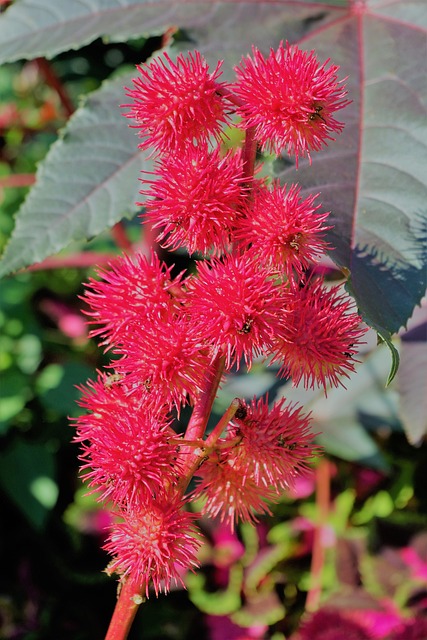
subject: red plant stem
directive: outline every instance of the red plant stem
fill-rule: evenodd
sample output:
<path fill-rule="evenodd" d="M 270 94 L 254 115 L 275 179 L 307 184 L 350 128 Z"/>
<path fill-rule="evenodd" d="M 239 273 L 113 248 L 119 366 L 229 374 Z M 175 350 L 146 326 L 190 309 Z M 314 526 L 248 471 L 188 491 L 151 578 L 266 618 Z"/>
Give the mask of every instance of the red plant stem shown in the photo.
<path fill-rule="evenodd" d="M 65 268 L 84 268 L 101 265 L 109 262 L 116 257 L 116 254 L 111 253 L 105 254 L 101 254 L 94 252 L 82 252 L 66 256 L 60 256 L 47 258 L 41 262 L 27 267 L 26 271 L 35 271 Z"/>
<path fill-rule="evenodd" d="M 0 188 L 14 188 L 30 186 L 35 183 L 35 174 L 16 174 L 0 178 Z"/>
<path fill-rule="evenodd" d="M 306 611 L 314 611 L 318 609 L 320 602 L 322 587 L 322 574 L 325 558 L 325 546 L 324 542 L 325 532 L 325 527 L 329 513 L 330 499 L 330 465 L 327 459 L 321 461 L 316 470 L 316 501 L 318 517 L 314 534 L 313 551 L 312 556 L 310 581 L 311 585 L 307 595 L 306 606 Z"/>
<path fill-rule="evenodd" d="M 235 398 L 232 402 L 210 434 L 205 442 L 205 447 L 208 449 L 215 446 L 215 444 L 230 421 L 234 416 L 240 405 L 240 401 L 239 398 Z"/>
<path fill-rule="evenodd" d="M 118 222 L 112 227 L 111 232 L 112 237 L 119 248 L 128 253 L 133 253 L 133 246 L 126 232 L 125 226 L 122 222 Z"/>
<path fill-rule="evenodd" d="M 204 387 L 197 400 L 190 420 L 185 433 L 185 439 L 190 441 L 199 439 L 203 437 L 221 379 L 225 363 L 225 356 L 218 356 L 211 366 L 206 370 L 204 381 Z"/>
<path fill-rule="evenodd" d="M 245 180 L 248 184 L 249 187 L 254 176 L 255 166 L 256 153 L 257 147 L 257 142 L 255 138 L 255 128 L 251 127 L 246 130 L 245 139 L 242 156 L 243 162 L 243 173 Z"/>
<path fill-rule="evenodd" d="M 140 582 L 130 579 L 123 584 L 110 624 L 105 640 L 125 640 L 127 637 L 139 606 L 143 600 L 142 595 L 145 588 L 145 582 Z M 205 387 L 196 404 L 185 435 L 186 439 L 197 439 L 203 436 L 221 378 L 225 362 L 225 357 L 219 356 L 208 370 L 205 377 Z M 176 489 L 183 493 L 200 461 L 200 452 L 188 459 L 186 471 L 181 470 L 181 479 Z M 239 405 L 238 401 L 233 401 L 216 427 L 216 431 L 223 430 L 224 421 L 228 422 L 235 413 Z"/>
<path fill-rule="evenodd" d="M 62 83 L 54 72 L 51 64 L 45 58 L 37 58 L 35 61 L 40 71 L 43 75 L 47 84 L 53 89 L 55 90 L 59 97 L 66 116 L 69 117 L 74 113 L 75 108 L 69 96 Z"/>
<path fill-rule="evenodd" d="M 109 627 L 104 640 L 125 640 L 127 637 L 139 606 L 145 600 L 141 595 L 145 587 L 145 583 L 137 584 L 132 580 L 128 580 L 123 583 Z"/>
<path fill-rule="evenodd" d="M 190 419 L 185 433 L 184 440 L 195 441 L 202 439 L 204 435 L 213 404 L 221 379 L 225 363 L 225 356 L 218 356 L 205 373 L 204 382 L 204 386 L 197 400 Z M 181 456 L 183 464 L 180 474 L 181 478 L 186 479 L 183 483 L 184 490 L 191 478 L 190 473 L 192 474 L 199 463 L 199 457 L 191 446 L 187 447 L 183 446 L 181 450 Z"/>
<path fill-rule="evenodd" d="M 199 445 L 195 450 L 187 466 L 185 473 L 180 478 L 176 486 L 176 490 L 179 494 L 183 495 L 194 474 L 203 462 L 212 452 L 219 438 L 231 419 L 233 418 L 240 405 L 240 400 L 235 398 L 212 431 L 206 441 L 199 441 Z M 236 440 L 239 441 L 241 437 Z"/>

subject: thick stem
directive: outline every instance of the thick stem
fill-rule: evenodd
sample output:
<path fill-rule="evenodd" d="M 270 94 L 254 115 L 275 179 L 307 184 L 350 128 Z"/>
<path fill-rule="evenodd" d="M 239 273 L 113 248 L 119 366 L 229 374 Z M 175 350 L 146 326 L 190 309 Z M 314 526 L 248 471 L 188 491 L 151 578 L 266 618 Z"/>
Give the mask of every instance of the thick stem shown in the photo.
<path fill-rule="evenodd" d="M 204 386 L 197 400 L 191 417 L 185 433 L 184 440 L 193 441 L 201 440 L 204 435 L 213 404 L 221 379 L 225 364 L 225 356 L 218 356 L 205 373 Z M 181 453 L 182 466 L 180 470 L 180 479 L 178 487 L 178 491 L 183 493 L 188 485 L 194 472 L 197 468 L 204 455 L 200 456 L 200 452 L 195 452 L 193 447 L 189 446 L 182 446 Z"/>
<path fill-rule="evenodd" d="M 221 379 L 225 364 L 225 356 L 218 356 L 211 366 L 207 369 L 204 380 L 204 387 L 197 400 L 190 420 L 185 433 L 185 439 L 190 441 L 199 439 L 203 437 Z"/>
<path fill-rule="evenodd" d="M 104 640 L 125 640 L 128 635 L 139 606 L 146 599 L 141 595 L 145 589 L 145 583 L 139 584 L 130 579 L 123 583 L 109 627 Z"/>
<path fill-rule="evenodd" d="M 310 579 L 311 585 L 307 595 L 306 606 L 306 611 L 313 611 L 317 610 L 320 604 L 322 585 L 322 575 L 325 558 L 325 551 L 326 547 L 325 538 L 325 528 L 329 512 L 330 498 L 330 466 L 328 460 L 322 460 L 317 468 L 316 475 L 316 501 L 318 517 L 314 537 Z"/>
<path fill-rule="evenodd" d="M 183 495 L 194 474 L 203 462 L 212 452 L 216 444 L 222 433 L 230 421 L 234 416 L 240 405 L 240 400 L 236 397 L 221 418 L 205 442 L 198 440 L 199 446 L 193 450 L 193 454 L 188 463 L 185 473 L 181 477 L 176 487 L 177 492 Z M 240 441 L 240 438 L 235 441 Z M 191 446 L 194 445 L 192 441 Z"/>
<path fill-rule="evenodd" d="M 251 127 L 246 130 L 245 141 L 243 147 L 242 155 L 243 159 L 243 173 L 245 180 L 248 184 L 250 186 L 254 175 L 255 167 L 256 152 L 257 148 L 257 142 L 255 138 L 255 127 Z"/>

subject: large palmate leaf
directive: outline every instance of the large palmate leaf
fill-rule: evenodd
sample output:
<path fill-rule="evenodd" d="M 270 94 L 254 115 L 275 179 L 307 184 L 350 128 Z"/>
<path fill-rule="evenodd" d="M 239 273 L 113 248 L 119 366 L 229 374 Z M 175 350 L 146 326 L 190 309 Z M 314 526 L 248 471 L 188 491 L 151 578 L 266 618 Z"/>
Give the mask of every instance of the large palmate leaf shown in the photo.
<path fill-rule="evenodd" d="M 287 31 L 294 36 L 293 27 L 301 18 L 311 20 L 313 15 L 326 14 L 329 6 L 346 6 L 346 0 L 337 0 L 325 3 L 320 0 L 307 0 L 268 2 L 233 2 L 165 0 L 93 0 L 87 2 L 63 0 L 17 0 L 0 20 L 0 63 L 43 56 L 50 57 L 63 51 L 83 46 L 100 36 L 105 36 L 118 41 L 162 31 L 172 26 L 188 29 L 198 42 L 213 43 L 213 51 L 220 42 L 230 51 L 234 50 L 240 57 L 253 42 L 257 44 L 277 36 L 288 37 Z"/>
<path fill-rule="evenodd" d="M 426 392 L 427 374 L 427 301 L 417 310 L 409 322 L 409 330 L 402 335 L 401 354 L 401 364 L 397 380 L 399 393 L 399 413 L 409 442 L 416 445 L 420 444 L 427 433 L 427 396 Z"/>
<path fill-rule="evenodd" d="M 300 44 L 315 49 L 320 58 L 331 56 L 348 78 L 349 93 L 354 101 L 345 112 L 346 129 L 335 143 L 314 158 L 312 168 L 302 164 L 297 176 L 306 189 L 319 191 L 324 207 L 331 211 L 331 220 L 334 226 L 328 237 L 335 248 L 332 257 L 350 271 L 349 289 L 356 299 L 366 321 L 386 338 L 405 324 L 422 297 L 427 283 L 426 241 L 427 235 L 427 134 L 426 122 L 427 102 L 427 86 L 425 68 L 427 5 L 411 3 L 412 11 L 403 18 L 397 2 L 387 3 L 378 1 L 370 2 L 363 13 L 350 12 L 332 25 L 319 28 Z M 293 168 L 285 167 L 278 172 L 283 180 L 295 180 Z"/>
<path fill-rule="evenodd" d="M 298 171 L 286 158 L 277 164 L 277 173 L 283 181 L 300 181 L 305 191 L 319 191 L 325 208 L 330 210 L 334 228 L 330 233 L 334 259 L 350 273 L 348 285 L 366 321 L 386 339 L 404 325 L 422 296 L 426 285 L 427 132 L 425 125 L 427 105 L 427 83 L 425 73 L 427 3 L 377 0 L 363 2 L 308 2 L 304 1 L 250 2 L 161 2 L 94 0 L 90 3 L 71 3 L 66 0 L 20 0 L 0 18 L 0 55 L 4 61 L 40 55 L 51 56 L 64 49 L 80 46 L 100 35 L 124 39 L 177 25 L 191 41 L 184 48 L 199 48 L 213 63 L 219 58 L 225 59 L 224 69 L 229 69 L 255 44 L 265 51 L 277 45 L 282 38 L 297 41 L 304 49 L 315 49 L 320 60 L 330 57 L 341 69 L 341 77 L 346 76 L 352 103 L 341 116 L 346 123 L 345 132 L 323 152 L 314 156 L 312 166 L 302 162 Z M 99 99 L 90 105 L 91 122 L 101 130 L 106 118 L 116 123 L 121 142 L 116 155 L 114 143 L 109 150 L 109 161 L 114 164 L 120 178 L 120 162 L 126 164 L 135 153 L 136 140 L 124 126 L 119 126 L 120 116 L 117 106 L 123 99 L 118 94 L 109 103 Z M 80 235 L 92 233 L 116 220 L 120 213 L 133 207 L 137 183 L 133 189 L 119 179 L 114 182 L 122 194 L 113 218 L 100 220 L 98 225 L 87 230 L 82 222 L 85 218 L 79 206 L 56 214 L 67 217 L 69 224 L 62 234 L 63 248 L 75 237 L 70 230 L 78 228 Z M 30 197 L 17 215 L 17 227 L 4 258 L 2 274 L 21 267 L 33 260 L 17 231 L 38 218 Z M 40 193 L 51 200 L 57 198 L 64 188 L 59 171 L 48 184 L 42 170 L 39 176 Z M 73 163 L 74 177 L 91 182 L 87 166 Z M 95 173 L 92 188 L 100 194 L 109 187 L 109 179 L 100 182 Z M 56 160 L 69 153 L 67 137 L 56 148 Z M 45 236 L 43 252 L 48 256 L 62 246 L 47 243 Z M 95 143 L 89 156 L 95 164 L 98 150 Z M 101 215 L 102 207 L 92 207 L 92 216 Z M 49 237 L 41 223 L 33 229 Z M 99 150 L 105 161 L 105 149 Z M 35 242 L 34 234 L 26 235 Z M 105 112 L 108 107 L 115 115 Z"/>

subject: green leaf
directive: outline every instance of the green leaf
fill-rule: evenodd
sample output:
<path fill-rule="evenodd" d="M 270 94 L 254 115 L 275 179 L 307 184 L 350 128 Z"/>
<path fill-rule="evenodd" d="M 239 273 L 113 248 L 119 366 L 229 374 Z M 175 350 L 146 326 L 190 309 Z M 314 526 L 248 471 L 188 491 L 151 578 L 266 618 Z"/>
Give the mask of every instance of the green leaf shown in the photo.
<path fill-rule="evenodd" d="M 33 527 L 40 530 L 44 528 L 49 511 L 55 505 L 57 491 L 55 480 L 54 455 L 44 445 L 33 443 L 19 442 L 2 452 L 0 459 L 0 484 L 7 495 L 12 499 L 28 520 Z"/>
<path fill-rule="evenodd" d="M 427 361 L 427 304 L 417 310 L 410 322 L 410 328 L 408 332 L 402 334 L 400 347 L 401 355 L 401 364 L 397 379 L 397 385 L 399 392 L 399 414 L 409 442 L 414 445 L 420 445 L 427 431 L 427 404 L 426 383 Z"/>
<path fill-rule="evenodd" d="M 188 589 L 190 599 L 202 612 L 214 615 L 228 615 L 238 610 L 241 605 L 241 591 L 243 580 L 243 567 L 239 564 L 235 564 L 230 568 L 229 581 L 227 589 L 214 592 L 205 590 L 206 577 L 201 574 L 188 574 L 186 578 L 186 585 Z"/>
<path fill-rule="evenodd" d="M 279 562 L 285 559 L 290 555 L 291 547 L 288 541 L 279 544 L 267 546 L 260 550 L 253 562 L 246 570 L 245 575 L 245 590 L 255 592 L 257 588 L 262 581 L 276 566 Z"/>
<path fill-rule="evenodd" d="M 290 38 L 289 23 L 293 28 L 298 21 L 320 11 L 323 19 L 326 13 L 324 2 L 309 0 L 285 3 L 279 7 L 266 2 L 217 2 L 210 0 L 202 2 L 159 0 L 92 0 L 88 2 L 79 2 L 67 0 L 21 0 L 12 5 L 0 18 L 0 63 L 43 56 L 49 58 L 63 51 L 78 48 L 102 36 L 118 41 L 163 32 L 169 27 L 177 25 L 187 30 L 192 40 L 214 45 L 211 51 L 227 42 L 227 49 L 239 58 L 253 43 L 260 44 L 273 39 Z M 345 0 L 336 0 L 329 5 L 345 6 Z"/>
<path fill-rule="evenodd" d="M 93 370 L 88 366 L 82 363 L 74 362 L 68 362 L 63 364 L 49 364 L 40 373 L 36 381 L 36 389 L 43 405 L 48 409 L 50 409 L 63 416 L 75 415 L 77 408 L 76 402 L 81 395 L 76 385 L 85 383 L 90 376 L 93 376 Z"/>
<path fill-rule="evenodd" d="M 391 354 L 392 362 L 391 366 L 386 383 L 386 386 L 389 386 L 395 377 L 399 367 L 400 359 L 399 352 L 392 342 L 390 334 L 386 336 L 378 333 L 380 340 L 384 342 L 387 346 Z"/>
<path fill-rule="evenodd" d="M 328 389 L 328 396 L 324 396 L 322 390 L 304 389 L 302 385 L 298 387 L 285 386 L 278 390 L 278 395 L 284 395 L 288 401 L 301 403 L 307 411 L 311 411 L 314 432 L 319 433 L 318 440 L 327 452 L 346 460 L 355 461 L 369 465 L 387 472 L 388 467 L 376 443 L 369 433 L 369 429 L 374 429 L 376 425 L 387 426 L 391 429 L 401 428 L 398 412 L 397 397 L 392 387 L 384 388 L 389 362 L 386 346 L 379 346 L 361 363 L 356 365 L 355 370 L 345 381 L 345 387 L 340 387 Z"/>
<path fill-rule="evenodd" d="M 129 75 L 107 82 L 87 99 L 86 104 L 73 115 L 59 140 L 53 145 L 38 171 L 36 184 L 16 215 L 16 226 L 0 263 L 0 276 L 40 261 L 66 247 L 73 241 L 85 240 L 100 233 L 120 220 L 123 216 L 132 217 L 137 209 L 135 202 L 138 198 L 139 179 L 141 169 L 150 170 L 151 164 L 137 147 L 138 140 L 118 106 L 125 100 L 123 86 L 131 83 Z"/>

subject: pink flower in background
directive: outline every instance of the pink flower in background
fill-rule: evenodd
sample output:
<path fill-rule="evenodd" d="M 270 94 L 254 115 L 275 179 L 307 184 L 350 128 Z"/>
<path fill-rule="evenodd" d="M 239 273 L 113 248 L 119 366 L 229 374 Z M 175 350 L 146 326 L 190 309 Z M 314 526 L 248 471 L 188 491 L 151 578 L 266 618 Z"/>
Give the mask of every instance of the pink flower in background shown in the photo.
<path fill-rule="evenodd" d="M 427 617 L 417 617 L 419 618 L 402 622 L 400 626 L 386 639 L 388 640 L 426 640 L 427 636 Z"/>
<path fill-rule="evenodd" d="M 291 640 L 373 640 L 373 638 L 365 628 L 357 623 L 347 618 L 336 609 L 328 609 L 324 608 L 317 611 L 302 623 L 297 633 L 293 635 Z"/>
<path fill-rule="evenodd" d="M 380 640 L 389 638 L 389 634 L 395 630 L 401 623 L 401 614 L 396 605 L 391 599 L 385 599 L 378 600 L 376 608 L 371 608 L 347 609 L 344 614 L 349 618 L 362 626 L 371 634 L 372 638 Z"/>
<path fill-rule="evenodd" d="M 320 66 L 313 51 L 308 53 L 287 44 L 285 48 L 282 42 L 276 52 L 272 48 L 267 58 L 254 46 L 251 57 L 243 58 L 236 70 L 238 82 L 232 87 L 242 102 L 242 106 L 237 109 L 242 118 L 242 128 L 255 127 L 255 135 L 263 150 L 271 151 L 278 155 L 283 151 L 295 156 L 297 165 L 299 157 L 310 156 L 310 151 L 319 151 L 329 140 L 333 140 L 332 133 L 340 133 L 344 125 L 335 119 L 334 113 L 349 104 L 345 97 L 347 93 L 337 77 L 338 66 L 334 65 L 327 67 L 329 60 Z"/>
<path fill-rule="evenodd" d="M 209 640 L 264 640 L 266 637 L 266 633 L 268 630 L 268 626 L 264 624 L 253 624 L 247 627 L 242 627 L 232 622 L 232 620 L 227 616 L 208 615 L 206 618 L 209 635 Z"/>
<path fill-rule="evenodd" d="M 57 323 L 59 330 L 66 336 L 77 341 L 78 343 L 83 344 L 87 341 L 88 336 L 87 325 L 84 316 L 62 301 L 50 298 L 43 298 L 40 303 L 40 310 L 47 315 L 53 322 Z"/>
<path fill-rule="evenodd" d="M 401 557 L 411 570 L 413 578 L 423 581 L 427 584 L 427 559 L 423 559 L 414 547 L 406 547 L 400 550 L 400 555 Z"/>
<path fill-rule="evenodd" d="M 158 152 L 165 153 L 180 150 L 192 143 L 207 143 L 212 136 L 219 141 L 223 125 L 228 122 L 227 105 L 220 92 L 224 85 L 218 82 L 222 63 L 219 61 L 214 71 L 210 74 L 207 62 L 198 51 L 184 56 L 179 54 L 175 63 L 166 52 L 143 66 L 137 66 L 140 76 L 133 80 L 134 89 L 127 89 L 127 95 L 134 102 L 122 106 L 131 109 L 125 115 L 137 124 L 129 125 L 140 129 L 139 135 L 143 140 L 138 147 L 145 149 L 152 147 Z"/>
<path fill-rule="evenodd" d="M 292 484 L 286 491 L 286 495 L 296 500 L 298 500 L 306 498 L 313 494 L 315 490 L 315 475 L 312 469 L 311 469 L 302 474 L 297 476 L 294 480 Z"/>

